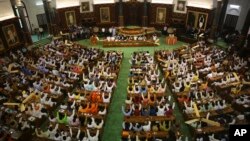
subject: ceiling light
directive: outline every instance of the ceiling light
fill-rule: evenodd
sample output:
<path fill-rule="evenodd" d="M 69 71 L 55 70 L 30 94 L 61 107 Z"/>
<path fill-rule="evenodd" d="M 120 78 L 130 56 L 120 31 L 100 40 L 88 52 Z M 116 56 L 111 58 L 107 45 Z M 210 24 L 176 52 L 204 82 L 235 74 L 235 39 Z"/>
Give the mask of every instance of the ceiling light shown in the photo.
<path fill-rule="evenodd" d="M 237 9 L 241 8 L 239 7 L 241 6 L 237 5 L 230 4 L 230 8 Z"/>
<path fill-rule="evenodd" d="M 22 4 L 21 0 L 16 0 L 16 6 L 22 6 Z"/>
<path fill-rule="evenodd" d="M 43 2 L 37 2 L 36 5 L 39 6 L 43 5 Z"/>

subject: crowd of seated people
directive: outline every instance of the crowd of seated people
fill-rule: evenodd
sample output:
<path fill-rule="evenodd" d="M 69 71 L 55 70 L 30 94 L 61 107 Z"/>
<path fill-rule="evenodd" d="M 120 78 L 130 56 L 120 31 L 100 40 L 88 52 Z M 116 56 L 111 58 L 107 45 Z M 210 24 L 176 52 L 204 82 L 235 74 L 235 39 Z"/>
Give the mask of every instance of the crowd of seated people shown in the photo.
<path fill-rule="evenodd" d="M 226 94 L 229 96 L 232 88 L 237 87 L 237 88 L 243 85 L 247 85 L 247 82 L 242 81 L 247 78 L 246 74 L 249 69 L 247 65 L 250 63 L 245 58 L 241 58 L 236 52 L 232 55 L 228 55 L 228 53 L 216 47 L 207 45 L 202 40 L 196 44 L 188 46 L 184 46 L 180 48 L 173 51 L 163 50 L 156 52 L 155 56 L 161 67 L 164 73 L 168 83 L 177 100 L 179 105 L 183 111 L 186 119 L 192 119 L 197 118 L 195 113 L 194 104 L 196 104 L 201 117 L 205 117 L 209 113 L 212 118 L 218 116 L 225 116 L 231 113 L 235 112 L 245 117 L 246 114 L 241 112 L 236 109 L 232 109 L 231 104 L 230 106 L 231 101 L 226 101 L 227 99 L 222 98 L 221 92 L 223 92 L 226 88 L 230 92 Z M 207 125 L 204 126 L 202 122 L 192 126 L 202 128 L 207 127 Z M 243 95 L 238 99 L 234 99 L 238 102 L 242 102 L 240 100 L 244 97 L 243 103 L 248 98 Z M 247 89 L 249 87 L 243 87 Z M 208 137 L 208 135 L 203 135 Z M 246 123 L 250 121 L 246 121 Z M 198 138 L 198 140 L 202 138 Z"/>
<path fill-rule="evenodd" d="M 15 52 L 11 52 L 7 55 L 1 58 L 1 77 L 3 78 L 0 82 L 1 108 L 0 112 L 1 124 L 2 127 L 6 126 L 8 128 L 17 131 L 21 131 L 25 132 L 25 131 L 34 129 L 36 126 L 40 126 L 42 122 L 48 115 L 48 111 L 56 107 L 55 100 L 61 99 L 61 95 L 53 93 L 48 96 L 44 101 L 49 103 L 42 103 L 40 98 L 44 96 L 44 92 L 36 89 L 34 84 L 35 81 L 39 80 L 43 83 L 43 79 L 46 76 L 36 68 L 31 68 L 31 64 L 35 61 L 33 57 L 27 52 L 22 52 L 20 49 Z M 40 88 L 41 83 L 36 85 Z"/>
<path fill-rule="evenodd" d="M 116 28 L 114 27 L 105 28 L 103 27 L 89 27 L 73 25 L 71 27 L 70 25 L 66 31 L 70 34 L 66 34 L 68 35 L 68 39 L 72 41 L 74 41 L 84 39 L 88 39 L 94 34 L 98 36 L 99 37 L 107 37 L 107 36 L 111 37 L 116 35 Z"/>
<path fill-rule="evenodd" d="M 229 113 L 231 114 L 221 115 L 217 116 L 212 118 L 213 121 L 217 121 L 218 122 L 226 128 L 229 128 L 230 125 L 237 124 L 244 124 L 244 121 L 245 123 L 247 117 L 243 116 L 245 115 L 234 113 Z M 220 132 L 216 132 L 207 134 L 200 134 L 196 136 L 194 140 L 199 141 L 214 141 L 225 140 L 225 141 L 229 140 L 229 135 L 227 131 L 218 131 Z M 207 126 L 202 124 L 198 126 Z"/>
<path fill-rule="evenodd" d="M 225 133 L 216 133 L 218 134 L 213 133 L 211 134 L 205 134 L 199 135 L 193 140 L 198 141 L 218 141 L 225 140 L 229 140 L 229 135 Z"/>
<path fill-rule="evenodd" d="M 146 36 L 142 35 L 137 37 L 138 36 L 127 36 L 121 35 L 117 35 L 115 36 L 110 36 L 112 37 L 109 36 L 105 39 L 108 41 L 138 41 L 136 40 L 140 41 L 144 41 L 147 40 Z"/>
<path fill-rule="evenodd" d="M 116 85 L 116 81 L 119 70 L 119 68 L 122 58 L 122 52 L 110 51 L 103 54 L 103 56 L 98 59 L 96 65 L 92 66 L 87 68 L 89 69 L 82 74 L 82 79 L 80 83 L 76 87 L 75 92 L 68 93 L 68 99 L 66 103 L 61 104 L 56 115 L 52 114 L 49 116 L 53 117 L 50 119 L 52 125 L 54 116 L 58 122 L 62 125 L 66 125 L 79 128 L 80 126 L 81 132 L 86 133 L 88 140 L 98 140 L 100 132 L 102 129 L 107 111 L 108 106 L 110 102 L 111 96 Z M 93 135 L 89 134 L 88 130 L 92 130 Z"/>
<path fill-rule="evenodd" d="M 153 35 L 150 37 L 149 37 L 145 35 L 132 36 L 118 35 L 118 34 L 114 36 L 107 36 L 105 40 L 105 41 L 112 42 L 117 41 L 115 42 L 122 41 L 141 41 L 141 42 L 145 41 L 149 41 L 158 42 L 159 40 L 157 36 L 158 35 Z"/>
<path fill-rule="evenodd" d="M 229 28 L 224 28 L 221 33 L 220 35 L 222 39 L 224 39 L 225 42 L 229 44 L 234 43 L 237 38 L 238 38 L 240 34 L 239 31 Z"/>
<path fill-rule="evenodd" d="M 69 26 L 67 30 L 67 33 L 70 33 L 66 35 L 69 36 L 66 38 L 72 41 L 75 41 L 85 39 L 89 39 L 93 32 L 91 27 L 87 27 L 81 26 L 71 25 L 73 26 Z"/>
<path fill-rule="evenodd" d="M 225 92 L 229 92 L 231 94 L 227 97 L 224 97 L 229 99 L 230 100 L 234 102 L 233 103 L 234 108 L 239 110 L 243 112 L 248 111 L 249 111 L 250 107 L 250 103 L 249 86 L 250 78 L 248 73 L 245 73 L 245 77 L 241 78 L 241 81 L 242 83 L 235 86 L 230 89 L 232 90 L 224 90 L 226 91 L 222 92 L 223 96 Z M 250 113 L 246 113 L 246 115 L 250 116 Z"/>
<path fill-rule="evenodd" d="M 171 99 L 171 96 L 166 96 L 166 84 L 163 79 L 160 78 L 160 73 L 157 66 L 154 61 L 154 58 L 147 52 L 142 51 L 140 52 L 134 52 L 131 56 L 131 60 L 129 61 L 131 65 L 130 71 L 128 79 L 127 94 L 127 98 L 125 101 L 125 105 L 122 106 L 122 111 L 125 117 L 124 120 L 123 125 L 122 140 L 152 140 L 156 139 L 161 140 L 166 140 L 169 136 L 168 132 L 174 123 L 174 119 L 173 110 L 175 106 Z"/>
<path fill-rule="evenodd" d="M 203 36 L 207 36 L 208 32 L 207 34 L 208 31 L 204 31 L 201 29 L 193 27 L 189 25 L 187 25 L 186 30 L 185 36 L 191 38 L 196 39 L 200 38 L 198 37 L 202 35 Z"/>
<path fill-rule="evenodd" d="M 249 110 L 250 108 L 250 95 L 244 94 L 239 96 L 235 99 L 235 103 L 238 105 L 240 105 L 244 107 L 244 108 Z"/>
<path fill-rule="evenodd" d="M 81 140 L 98 141 L 100 136 L 107 112 L 107 109 L 110 102 L 113 91 L 116 86 L 116 82 L 123 56 L 122 52 L 114 51 L 105 52 L 99 49 L 84 47 L 75 43 L 67 45 L 61 40 L 55 40 L 41 48 L 25 52 L 18 50 L 15 52 L 10 52 L 9 55 L 1 58 L 1 75 L 0 88 L 0 100 L 1 104 L 0 111 L 0 126 L 5 126 L 14 130 L 23 132 L 28 131 L 36 131 L 36 136 L 53 140 L 64 140 L 69 141 L 74 138 Z M 40 129 L 45 120 L 49 121 L 48 130 Z"/>
<path fill-rule="evenodd" d="M 112 36 L 116 35 L 116 28 L 112 26 L 112 27 L 107 28 L 101 27 L 103 28 L 99 28 L 99 30 L 98 35 L 103 37 Z"/>
<path fill-rule="evenodd" d="M 241 34 L 239 31 L 229 28 L 225 28 L 221 31 L 220 36 L 226 43 L 227 43 L 228 47 L 227 51 L 232 54 L 233 53 L 237 52 L 241 57 L 249 57 L 249 50 L 250 42 L 250 37 L 249 33 L 248 35 Z"/>

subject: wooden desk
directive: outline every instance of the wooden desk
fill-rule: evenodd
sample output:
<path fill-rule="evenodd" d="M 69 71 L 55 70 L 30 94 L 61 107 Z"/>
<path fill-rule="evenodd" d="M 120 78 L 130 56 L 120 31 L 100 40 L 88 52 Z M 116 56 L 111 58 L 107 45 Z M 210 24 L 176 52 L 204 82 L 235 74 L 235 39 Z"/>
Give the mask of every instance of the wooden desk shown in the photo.
<path fill-rule="evenodd" d="M 178 39 L 181 41 L 192 44 L 197 42 L 197 39 L 185 36 L 186 35 L 180 35 L 182 36 L 178 36 Z"/>
<path fill-rule="evenodd" d="M 151 46 L 158 46 L 158 44 L 152 41 L 103 41 L 103 47 L 136 47 Z"/>
<path fill-rule="evenodd" d="M 79 128 L 82 132 L 86 132 L 87 130 L 87 128 L 90 132 L 91 133 L 96 133 L 96 132 L 98 129 L 89 128 L 85 126 L 81 126 L 80 128 L 78 127 L 71 126 L 62 124 L 58 124 L 58 129 L 65 131 L 69 131 L 69 128 L 73 129 L 72 130 L 72 132 L 77 133 Z M 50 126 L 51 124 L 54 128 L 56 125 L 55 123 L 50 123 Z M 102 128 L 98 130 L 100 131 L 100 134 L 102 132 L 103 128 Z"/>
<path fill-rule="evenodd" d="M 206 117 L 208 112 L 210 113 L 210 117 L 217 116 L 222 114 L 226 114 L 229 113 L 234 112 L 234 111 L 231 106 L 230 106 L 226 107 L 226 108 L 222 110 L 212 111 L 202 112 L 200 113 L 200 117 L 204 117 L 205 118 Z M 189 120 L 192 119 L 197 118 L 196 114 L 194 113 L 190 114 L 186 114 L 186 118 Z"/>
<path fill-rule="evenodd" d="M 167 94 L 165 93 L 150 93 L 149 95 L 153 97 L 155 95 L 157 97 L 167 96 Z M 140 96 L 141 98 L 141 93 L 137 94 L 132 93 L 128 93 L 127 96 L 130 97 Z M 145 94 L 145 96 L 147 95 L 149 94 Z"/>
<path fill-rule="evenodd" d="M 37 137 L 35 134 L 32 138 L 31 136 L 31 140 L 40 141 L 55 141 L 47 138 L 45 138 Z"/>
<path fill-rule="evenodd" d="M 243 113 L 247 111 L 250 111 L 250 104 L 246 104 L 242 105 L 242 104 L 233 103 L 232 106 L 234 109 Z"/>
<path fill-rule="evenodd" d="M 237 85 L 241 84 L 241 82 L 234 82 L 224 85 L 218 86 L 219 89 L 223 89 L 230 88 Z"/>
<path fill-rule="evenodd" d="M 147 132 L 143 131 L 139 132 L 129 131 L 122 131 L 122 137 L 124 138 L 128 138 L 128 136 L 129 134 L 131 138 L 133 138 L 137 136 L 140 138 L 150 138 L 154 137 L 159 138 L 168 138 L 169 135 L 167 131 L 156 131 L 158 132 L 150 131 Z"/>
<path fill-rule="evenodd" d="M 176 96 L 181 96 L 186 95 L 186 96 L 192 91 L 190 90 L 191 91 L 187 91 L 177 92 L 179 93 L 172 92 L 176 94 Z"/>
<path fill-rule="evenodd" d="M 196 99 L 192 101 L 194 102 L 198 105 L 197 106 L 206 104 L 210 102 L 221 100 L 221 99 L 218 95 L 214 95 L 214 97 L 212 98 L 200 99 L 198 100 Z M 183 107 L 184 107 L 184 101 L 183 103 L 179 103 L 180 106 Z M 190 105 L 190 102 L 186 103 L 189 105 Z"/>
<path fill-rule="evenodd" d="M 209 78 L 208 79 L 209 82 L 213 82 L 221 79 L 227 75 L 220 75 L 222 76 L 217 76 Z"/>
<path fill-rule="evenodd" d="M 244 94 L 250 95 L 250 89 L 246 89 L 241 91 L 237 94 L 229 94 L 219 93 L 220 97 L 222 97 L 224 99 L 229 103 L 231 103 L 233 101 L 238 97 Z"/>
<path fill-rule="evenodd" d="M 168 116 L 170 117 L 164 116 L 128 116 L 124 118 L 125 123 L 126 122 L 135 123 L 144 123 L 146 121 L 171 121 L 175 120 L 175 117 L 173 116 Z"/>
<path fill-rule="evenodd" d="M 225 130 L 225 128 L 220 126 L 221 127 L 215 126 L 206 126 L 208 127 L 204 127 L 200 129 L 195 129 L 195 133 L 197 134 L 201 134 L 206 133 L 206 134 L 220 132 Z"/>

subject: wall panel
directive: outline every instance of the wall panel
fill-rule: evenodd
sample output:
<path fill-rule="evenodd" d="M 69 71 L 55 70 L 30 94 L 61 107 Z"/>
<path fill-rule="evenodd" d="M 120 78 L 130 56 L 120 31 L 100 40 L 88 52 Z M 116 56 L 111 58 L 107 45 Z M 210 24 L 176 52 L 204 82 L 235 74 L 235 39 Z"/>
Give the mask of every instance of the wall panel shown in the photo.
<path fill-rule="evenodd" d="M 57 18 L 56 16 L 57 20 L 57 25 L 62 28 L 63 31 L 67 30 L 68 28 L 66 20 L 65 13 L 69 11 L 73 11 L 75 12 L 76 22 L 77 25 L 80 25 L 80 20 L 81 22 L 80 17 L 81 17 L 80 12 L 80 6 L 74 6 L 76 7 L 72 7 L 57 9 Z"/>
<path fill-rule="evenodd" d="M 116 26 L 117 24 L 117 18 L 115 18 L 119 15 L 118 14 L 116 10 L 116 5 L 114 4 L 97 4 L 99 5 L 94 5 L 94 7 L 95 21 L 97 26 L 105 27 Z M 109 8 L 110 17 L 110 21 L 108 22 L 102 23 L 100 17 L 100 9 L 102 8 Z"/>
<path fill-rule="evenodd" d="M 25 43 L 24 42 L 23 34 L 17 17 L 3 21 L 0 22 L 0 38 L 2 39 L 2 43 L 5 49 L 5 51 L 6 51 L 19 48 L 23 47 Z M 10 32 L 14 33 L 15 36 L 17 40 L 15 43 L 10 43 L 10 41 L 8 37 L 8 31 L 7 33 L 6 31 L 4 35 L 4 29 L 7 29 L 5 28 L 10 26 L 14 26 L 15 30 L 15 33 L 12 28 L 10 28 L 11 30 Z"/>
<path fill-rule="evenodd" d="M 0 21 L 1 21 L 13 18 L 15 17 L 13 10 L 11 5 L 10 0 L 0 0 Z"/>
<path fill-rule="evenodd" d="M 124 4 L 123 2 L 123 7 L 124 21 L 124 25 L 128 26 L 129 25 L 138 25 L 138 26 L 142 25 L 143 9 L 144 4 L 140 2 L 125 2 Z"/>
<path fill-rule="evenodd" d="M 188 5 L 187 10 L 187 14 L 189 11 L 193 11 L 199 13 L 203 13 L 207 14 L 207 19 L 205 25 L 206 23 L 206 29 L 211 28 L 213 21 L 214 16 L 215 12 L 214 14 L 215 10 L 213 9 L 208 9 L 193 7 L 189 7 Z M 189 16 L 186 16 L 186 23 L 187 21 L 187 17 Z"/>
<path fill-rule="evenodd" d="M 172 5 L 168 4 L 153 4 L 151 3 L 148 9 L 149 16 L 148 20 L 149 18 L 149 25 L 152 26 L 157 27 L 155 28 L 160 28 L 164 27 L 165 24 L 170 25 L 172 22 L 173 9 L 173 5 L 171 4 Z M 165 23 L 158 23 L 156 22 L 157 8 L 166 8 L 166 12 Z"/>

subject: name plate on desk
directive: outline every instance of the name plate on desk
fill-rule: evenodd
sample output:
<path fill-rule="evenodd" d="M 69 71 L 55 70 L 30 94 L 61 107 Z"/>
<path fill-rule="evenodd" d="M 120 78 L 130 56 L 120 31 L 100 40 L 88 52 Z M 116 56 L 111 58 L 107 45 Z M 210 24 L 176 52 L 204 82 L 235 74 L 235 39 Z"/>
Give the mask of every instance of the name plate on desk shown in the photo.
<path fill-rule="evenodd" d="M 154 42 L 146 41 L 103 41 L 103 47 L 136 47 L 143 46 L 141 47 L 146 46 L 157 46 L 159 45 Z"/>

